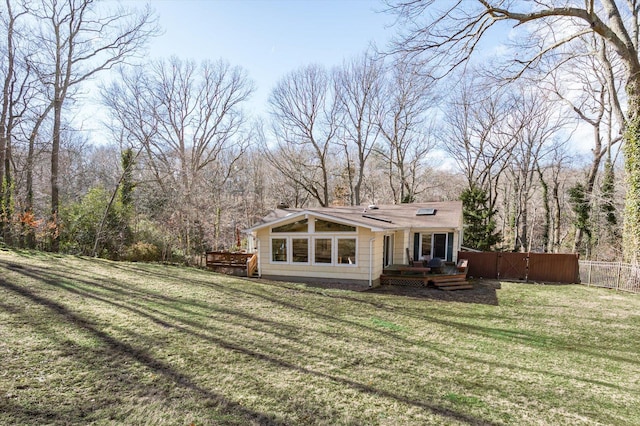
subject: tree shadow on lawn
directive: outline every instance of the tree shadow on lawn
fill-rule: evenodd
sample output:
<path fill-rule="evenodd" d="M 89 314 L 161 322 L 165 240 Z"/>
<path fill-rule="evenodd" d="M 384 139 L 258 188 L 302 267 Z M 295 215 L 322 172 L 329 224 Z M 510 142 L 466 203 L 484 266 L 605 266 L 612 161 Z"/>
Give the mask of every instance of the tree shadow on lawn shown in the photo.
<path fill-rule="evenodd" d="M 261 328 L 254 328 L 255 331 L 264 332 L 263 326 L 269 326 L 273 328 L 272 334 L 292 340 L 292 336 L 280 333 L 284 331 L 295 332 L 296 328 L 291 325 L 268 318 L 229 308 L 229 305 L 218 305 L 190 299 L 169 297 L 155 292 L 128 287 L 119 280 L 89 277 L 81 278 L 82 270 L 76 271 L 77 275 L 70 277 L 58 272 L 30 267 L 16 271 L 23 275 L 81 297 L 89 298 L 101 303 L 107 304 L 147 319 L 165 328 L 182 328 L 179 323 L 204 330 L 204 325 L 195 320 L 170 314 L 169 311 L 176 311 L 191 317 L 213 318 L 208 310 L 221 315 L 227 315 L 224 322 L 246 327 L 250 324 L 260 324 Z M 346 323 L 355 327 L 386 334 L 393 338 L 399 338 L 395 334 L 333 316 L 319 310 L 315 311 L 307 307 L 302 307 L 263 293 L 249 291 L 213 283 L 201 282 L 207 287 L 215 287 L 215 291 L 235 296 L 242 295 L 255 297 L 286 308 L 317 316 L 324 320 Z M 150 308 L 143 303 L 139 303 L 135 300 L 141 300 L 162 306 L 162 310 Z M 80 288 L 75 285 L 61 283 L 70 280 L 74 283 L 84 284 L 85 288 Z M 102 290 L 101 294 L 90 290 L 86 287 Z M 236 318 L 236 322 L 229 319 Z M 197 311 L 188 308 L 197 308 Z"/>
<path fill-rule="evenodd" d="M 484 326 L 437 315 L 432 307 L 427 311 L 422 311 L 413 313 L 402 309 L 391 308 L 381 304 L 378 308 L 395 311 L 423 320 L 455 329 L 460 332 L 497 340 L 509 342 L 519 341 L 526 345 L 537 347 L 548 347 L 559 351 L 573 353 L 580 353 L 604 359 L 633 364 L 637 363 L 637 359 L 620 356 L 616 356 L 606 352 L 610 348 L 593 344 L 587 345 L 567 345 L 564 340 L 554 335 L 540 334 L 525 330 L 497 327 Z M 249 296 L 260 297 L 273 303 L 282 305 L 288 308 L 312 314 L 325 321 L 339 321 L 359 329 L 377 332 L 408 346 L 415 345 L 415 341 L 409 340 L 403 335 L 330 315 L 320 309 L 314 310 L 256 292 L 247 289 L 241 290 L 235 289 Z M 531 373 L 547 375 L 548 371 L 507 363 L 495 363 L 471 356 L 463 356 L 464 359 L 481 364 L 490 364 L 498 368 L 504 367 L 517 371 L 524 370 Z M 591 384 L 622 390 L 617 384 L 559 372 L 555 372 L 554 375 Z M 322 295 L 331 298 L 344 299 L 350 302 L 364 303 L 362 299 L 340 295 L 348 292 L 332 292 Z M 484 281 L 488 294 L 495 294 L 500 287 L 500 281 Z M 432 292 L 448 294 L 452 293 L 434 289 L 424 289 Z M 288 288 L 288 283 L 277 283 L 280 288 Z M 455 318 L 459 317 L 462 313 L 456 311 Z M 477 314 L 470 314 L 470 318 L 476 318 Z M 295 287 L 304 291 L 310 291 L 300 287 Z M 401 291 L 407 287 L 400 287 Z M 430 350 L 437 350 L 431 346 Z"/>
<path fill-rule="evenodd" d="M 195 393 L 209 402 L 207 405 L 216 407 L 219 412 L 242 417 L 252 423 L 265 424 L 278 424 L 283 423 L 272 415 L 257 412 L 199 385 L 193 378 L 172 368 L 170 364 L 155 358 L 146 350 L 120 340 L 101 330 L 99 326 L 63 304 L 40 295 L 28 288 L 13 284 L 0 277 L 0 286 L 29 300 L 34 304 L 51 310 L 51 320 L 64 323 L 94 337 L 105 346 L 103 350 L 87 351 L 72 341 L 59 342 L 71 357 L 85 359 L 85 363 L 105 370 L 105 375 L 114 376 L 114 388 L 123 387 L 122 381 L 116 377 L 120 375 L 122 361 L 128 359 L 135 361 L 177 386 Z M 114 307 L 125 308 L 162 326 L 169 327 L 184 333 L 188 333 L 222 348 L 240 353 L 287 370 L 292 370 L 345 386 L 361 392 L 393 400 L 423 409 L 445 418 L 470 424 L 494 424 L 492 423 L 429 401 L 414 399 L 347 378 L 299 365 L 264 351 L 256 350 L 220 336 L 214 336 L 188 329 L 178 324 L 172 324 L 138 309 L 111 302 Z M 68 416 L 73 416 L 77 420 L 85 416 L 90 407 L 61 408 L 59 412 L 43 409 L 37 413 L 21 406 L 13 406 L 14 415 L 20 418 L 31 415 L 37 415 L 49 420 L 62 419 L 69 420 Z M 13 268 L 16 272 L 66 291 L 90 297 L 86 292 L 66 287 L 57 282 L 58 279 L 75 279 L 70 277 L 64 277 L 27 267 Z M 158 392 L 149 386 L 129 378 L 125 385 L 143 389 L 145 394 Z M 296 305 L 285 303 L 289 308 L 304 309 Z M 342 320 L 325 314 L 325 318 L 337 321 Z M 272 302 L 282 304 L 282 301 L 265 297 Z M 105 298 L 92 295 L 95 299 L 104 302 Z M 246 293 L 265 298 L 264 294 Z M 98 360 L 86 357 L 97 356 Z M 355 323 L 353 325 L 362 327 L 364 325 Z M 317 411 L 313 406 L 308 408 Z"/>
<path fill-rule="evenodd" d="M 421 311 L 413 313 L 410 307 L 387 306 L 378 299 L 370 302 L 366 300 L 366 296 L 351 297 L 347 295 L 350 291 L 337 291 L 333 292 L 322 293 L 324 296 L 353 302 L 369 304 L 379 309 L 384 309 L 454 328 L 461 332 L 509 342 L 514 341 L 519 341 L 535 347 L 544 346 L 558 350 L 573 353 L 582 353 L 587 355 L 614 361 L 633 364 L 637 363 L 637 358 L 618 355 L 614 355 L 608 352 L 609 347 L 596 345 L 591 341 L 589 345 L 569 344 L 564 340 L 553 335 L 535 333 L 530 331 L 497 327 L 489 327 L 445 318 L 441 315 L 435 315 L 435 308 L 430 307 L 428 313 Z M 386 285 L 367 290 L 362 295 L 370 293 L 405 297 L 415 300 L 427 299 L 432 300 L 482 304 L 498 306 L 497 290 L 501 288 L 500 282 L 491 280 L 476 280 L 474 284 L 474 290 L 444 291 L 433 288 L 402 286 L 390 286 Z M 608 382 L 566 375 L 565 377 L 620 390 L 620 387 Z M 310 291 L 304 287 L 331 289 L 336 289 L 335 284 L 297 284 L 299 291 Z M 290 286 L 290 283 L 270 282 L 263 280 L 266 284 L 270 283 L 282 288 Z M 478 319 L 479 313 L 468 314 L 470 319 Z M 502 365 L 516 370 L 521 367 L 513 365 Z M 483 313 L 484 317 L 495 318 L 500 317 Z M 558 285 L 563 286 L 567 284 L 546 283 L 543 285 Z M 391 337 L 405 341 L 402 337 L 394 335 Z M 534 373 L 546 373 L 533 369 L 529 369 Z M 252 295 L 261 296 L 257 293 L 247 292 Z M 277 300 L 270 300 L 275 303 L 284 303 Z M 464 314 L 456 312 L 456 318 Z M 469 358 L 470 361 L 480 361 L 474 358 Z M 443 315 L 448 311 L 443 307 Z M 293 305 L 288 305 L 293 308 L 301 309 Z M 533 285 L 541 284 L 529 283 Z"/>
<path fill-rule="evenodd" d="M 36 294 L 25 288 L 10 283 L 0 277 L 0 286 L 17 294 L 29 300 L 33 303 L 47 308 L 62 321 L 97 338 L 107 349 L 97 351 L 102 359 L 100 367 L 109 369 L 104 373 L 113 375 L 117 383 L 114 388 L 121 386 L 122 378 L 117 377 L 122 369 L 121 364 L 124 359 L 132 359 L 138 362 L 156 374 L 165 378 L 176 385 L 194 392 L 209 401 L 208 405 L 216 407 L 218 412 L 240 416 L 251 422 L 258 422 L 262 424 L 280 424 L 274 416 L 254 411 L 197 384 L 188 376 L 175 370 L 168 364 L 152 357 L 145 350 L 137 348 L 130 344 L 119 340 L 99 329 L 92 323 L 81 316 L 69 310 L 66 306 Z M 78 347 L 73 341 L 60 342 L 75 359 L 89 356 L 85 348 Z M 32 415 L 37 413 L 28 408 L 14 407 L 15 415 Z M 40 410 L 40 414 L 51 420 L 57 418 L 62 413 L 55 413 L 50 410 Z M 87 410 L 96 408 L 94 403 L 93 406 L 83 410 L 76 407 L 72 410 L 75 415 L 85 417 Z M 131 384 L 137 387 L 144 387 L 143 383 L 138 382 Z M 158 389 L 147 389 L 146 393 L 156 393 Z M 95 360 L 89 360 L 89 365 L 97 366 Z"/>
<path fill-rule="evenodd" d="M 122 370 L 121 364 L 124 360 L 129 359 L 137 362 L 180 388 L 185 388 L 211 403 L 220 412 L 241 416 L 251 423 L 268 424 L 280 423 L 274 416 L 255 411 L 197 384 L 189 375 L 176 370 L 169 364 L 153 357 L 148 351 L 118 339 L 98 328 L 99 326 L 63 304 L 40 295 L 27 288 L 0 279 L 0 286 L 25 298 L 35 304 L 49 309 L 52 313 L 51 321 L 58 321 L 95 337 L 105 348 L 94 351 L 87 351 L 71 341 L 60 342 L 70 356 L 81 359 L 96 356 L 102 359 L 85 359 L 86 365 L 95 365 L 98 361 L 99 368 L 116 375 Z M 240 343 L 218 336 L 214 336 L 186 328 L 177 323 L 173 324 L 137 309 L 116 303 L 111 303 L 114 307 L 125 308 L 133 313 L 151 320 L 159 325 L 172 328 L 183 333 L 188 333 L 222 348 L 240 353 L 287 370 L 293 370 L 354 389 L 361 392 L 393 400 L 423 409 L 443 417 L 471 424 L 492 424 L 492 423 L 435 403 L 414 399 L 349 379 L 300 365 L 278 357 L 274 354 L 245 347 Z M 64 291 L 69 291 L 85 297 L 92 297 L 88 292 L 57 283 L 58 279 L 81 281 L 77 278 L 63 277 L 49 271 L 44 271 L 37 268 L 19 267 L 14 271 Z M 89 407 L 75 408 L 65 414 L 65 408 L 58 413 L 43 408 L 37 413 L 15 405 L 12 410 L 22 410 L 22 416 L 37 415 L 49 420 L 64 418 L 69 415 L 83 417 Z M 144 389 L 146 385 L 131 381 L 130 386 Z M 95 299 L 104 302 L 108 300 L 104 297 L 93 295 Z M 284 304 L 290 308 L 305 309 L 292 304 Z M 266 297 L 274 303 L 282 303 L 282 301 Z M 341 320 L 330 316 L 325 316 L 327 320 Z M 258 297 L 265 297 L 265 295 L 247 292 Z M 317 411 L 317 407 L 308 407 L 308 409 Z M 353 326 L 364 326 L 354 322 Z M 118 379 L 118 386 L 124 386 Z"/>
<path fill-rule="evenodd" d="M 361 383 L 355 380 L 312 369 L 284 359 L 266 349 L 246 346 L 239 342 L 186 328 L 181 323 L 194 327 L 202 328 L 202 324 L 171 315 L 165 312 L 134 303 L 130 306 L 110 301 L 114 307 L 123 308 L 165 327 L 171 327 L 183 333 L 188 333 L 225 349 L 241 353 L 287 370 L 292 370 L 341 384 L 359 391 L 395 400 L 426 409 L 435 414 L 460 421 L 475 424 L 486 422 L 432 402 L 415 399 Z M 271 416 L 256 412 L 235 402 L 228 402 L 224 397 L 198 385 L 186 374 L 173 370 L 170 364 L 155 359 L 146 351 L 108 335 L 61 303 L 47 299 L 27 289 L 0 281 L 0 285 L 22 295 L 62 316 L 66 322 L 94 335 L 108 347 L 103 352 L 110 352 L 117 358 L 132 358 L 178 386 L 193 390 L 204 399 L 213 401 L 217 405 L 224 405 L 227 412 L 243 416 L 247 419 L 258 420 L 264 424 L 276 424 L 277 420 Z M 229 286 L 219 285 L 226 291 L 233 293 L 244 293 L 248 296 L 258 297 L 283 306 L 317 316 L 321 320 L 346 322 L 352 326 L 391 335 L 407 344 L 412 343 L 400 336 L 371 327 L 361 323 L 348 321 L 338 316 L 329 315 L 321 309 L 316 310 L 280 299 L 250 288 L 226 288 Z M 452 321 L 428 317 L 423 319 L 458 328 L 464 331 L 495 338 L 511 340 L 538 341 L 541 337 L 545 338 L 545 342 L 552 345 L 559 344 L 550 337 L 516 333 L 511 330 L 478 326 Z M 76 277 L 65 277 L 60 274 L 50 274 L 46 270 L 29 271 L 30 267 L 13 267 L 14 271 L 65 290 L 71 291 L 85 297 L 92 297 L 87 291 L 68 288 L 55 281 L 59 279 L 80 280 Z M 611 384 L 568 375 L 565 377 L 606 386 Z M 259 322 L 263 320 L 258 316 L 244 315 L 242 321 Z M 505 367 L 515 370 L 522 369 L 523 366 L 494 363 L 498 367 Z M 93 294 L 97 301 L 108 302 L 108 296 Z M 104 287 L 105 281 L 100 278 L 101 284 L 93 283 L 87 279 L 84 284 Z M 131 297 L 129 292 L 116 291 L 121 295 Z M 179 299 L 167 298 L 162 302 L 173 302 Z M 330 297 L 338 296 L 341 292 L 331 292 Z M 482 360 L 469 357 L 469 361 L 482 362 Z M 278 327 L 278 321 L 273 321 L 271 326 Z M 135 293 L 144 293 L 144 290 L 137 289 Z M 235 314 L 234 310 L 227 310 L 228 314 Z M 524 370 L 540 373 L 537 369 Z M 134 384 L 143 388 L 150 385 Z M 345 297 L 361 302 L 358 298 Z M 434 289 L 433 292 L 446 293 Z M 181 301 L 189 305 L 189 300 Z M 77 348 L 80 353 L 84 348 Z M 173 309 L 177 307 L 166 305 Z M 117 370 L 118 365 L 112 367 Z"/>

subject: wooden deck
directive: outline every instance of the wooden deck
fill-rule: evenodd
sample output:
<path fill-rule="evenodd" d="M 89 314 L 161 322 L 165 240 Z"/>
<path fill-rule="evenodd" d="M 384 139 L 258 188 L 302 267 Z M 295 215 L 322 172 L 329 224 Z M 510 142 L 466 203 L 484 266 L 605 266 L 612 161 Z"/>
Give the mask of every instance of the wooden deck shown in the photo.
<path fill-rule="evenodd" d="M 421 263 L 413 265 L 395 265 L 385 268 L 380 278 L 381 285 L 394 285 L 428 287 L 433 287 L 443 290 L 451 290 L 472 289 L 473 285 L 467 280 L 467 260 L 462 260 L 458 264 L 446 263 L 437 267 L 427 267 Z M 257 254 L 218 252 L 206 252 L 206 265 L 209 269 L 225 274 L 248 277 L 257 276 Z"/>
<path fill-rule="evenodd" d="M 417 286 L 423 287 L 430 286 L 443 290 L 453 290 L 472 289 L 473 285 L 467 280 L 466 265 L 461 267 L 454 264 L 446 264 L 441 267 L 439 271 L 435 272 L 431 268 L 419 266 L 401 265 L 393 265 L 388 268 L 384 269 L 381 279 L 381 285 L 394 285 Z"/>
<path fill-rule="evenodd" d="M 216 272 L 237 276 L 251 277 L 255 275 L 257 270 L 257 255 L 248 253 L 216 252 L 206 252 L 206 267 Z"/>

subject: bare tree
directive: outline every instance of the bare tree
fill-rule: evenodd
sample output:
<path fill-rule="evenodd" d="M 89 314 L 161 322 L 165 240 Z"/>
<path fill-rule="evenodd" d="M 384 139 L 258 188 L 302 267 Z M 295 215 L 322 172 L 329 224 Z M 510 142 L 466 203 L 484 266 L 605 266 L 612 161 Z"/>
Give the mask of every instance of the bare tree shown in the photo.
<path fill-rule="evenodd" d="M 274 145 L 263 150 L 265 157 L 284 177 L 302 188 L 316 201 L 322 206 L 328 206 L 331 201 L 331 179 L 333 162 L 331 157 L 338 134 L 338 111 L 329 76 L 325 69 L 317 65 L 309 65 L 286 75 L 274 88 L 269 99 L 273 135 L 275 139 Z"/>
<path fill-rule="evenodd" d="M 594 35 L 613 48 L 616 56 L 624 65 L 624 84 L 627 96 L 627 109 L 624 124 L 624 146 L 627 194 L 625 203 L 624 246 L 625 259 L 635 264 L 640 263 L 640 70 L 638 18 L 640 11 L 635 1 L 598 0 L 586 1 L 567 1 L 560 5 L 556 2 L 539 1 L 533 2 L 508 2 L 484 0 L 450 2 L 446 0 L 412 0 L 393 2 L 391 9 L 400 16 L 406 31 L 397 45 L 397 49 L 412 55 L 427 55 L 431 63 L 442 65 L 445 73 L 465 62 L 475 51 L 479 43 L 496 23 L 505 21 L 516 23 L 529 39 L 528 48 L 529 56 L 522 56 L 523 48 L 515 58 L 516 77 L 538 64 L 549 55 L 562 55 L 564 49 L 577 40 Z"/>
<path fill-rule="evenodd" d="M 518 91 L 513 94 L 512 108 L 507 121 L 509 130 L 515 141 L 510 158 L 509 173 L 514 189 L 514 217 L 513 226 L 515 233 L 513 250 L 518 251 L 529 251 L 531 246 L 529 238 L 530 232 L 529 227 L 531 222 L 530 213 L 531 203 L 536 183 L 534 179 L 537 175 L 537 164 L 543 161 L 545 156 L 549 154 L 553 140 L 558 138 L 565 124 L 565 120 L 551 102 L 539 94 L 520 87 Z"/>
<path fill-rule="evenodd" d="M 427 155 L 436 146 L 432 135 L 434 131 L 433 122 L 428 115 L 429 111 L 436 107 L 439 97 L 431 77 L 401 58 L 392 65 L 391 73 L 387 77 L 378 108 L 378 123 L 383 143 L 379 143 L 378 153 L 386 160 L 388 179 L 395 203 L 412 202 L 419 191 L 419 177 Z"/>
<path fill-rule="evenodd" d="M 11 0 L 6 0 L 4 12 L 1 17 L 2 26 L 6 37 L 3 52 L 4 59 L 2 69 L 3 80 L 2 89 L 2 101 L 0 111 L 0 235 L 5 242 L 10 242 L 12 236 L 9 230 L 9 225 L 13 218 L 14 190 L 12 168 L 12 153 L 14 134 L 14 130 L 18 127 L 20 118 L 25 112 L 25 98 L 27 97 L 29 72 L 18 46 L 19 19 L 28 13 L 23 4 L 18 4 L 15 11 Z"/>
<path fill-rule="evenodd" d="M 142 161 L 151 174 L 154 182 L 166 201 L 166 220 L 175 224 L 184 253 L 189 256 L 192 250 L 193 231 L 207 218 L 217 223 L 221 211 L 220 194 L 229 178 L 235 171 L 234 166 L 248 147 L 248 135 L 245 131 L 245 118 L 241 108 L 252 92 L 253 88 L 244 71 L 223 61 L 205 62 L 199 65 L 174 58 L 169 61 L 158 61 L 146 72 L 140 69 L 133 73 L 123 73 L 120 81 L 103 90 L 103 97 L 115 120 L 117 128 L 146 154 Z"/>
<path fill-rule="evenodd" d="M 591 164 L 586 174 L 586 181 L 583 186 L 585 200 L 592 200 L 597 175 L 600 171 L 603 158 L 610 152 L 612 148 L 622 140 L 622 135 L 619 130 L 623 125 L 623 119 L 617 94 L 620 78 L 615 76 L 621 71 L 611 62 L 609 53 L 606 45 L 602 39 L 593 37 L 584 40 L 584 51 L 569 60 L 564 66 L 553 69 L 546 80 L 540 82 L 541 86 L 552 93 L 566 104 L 581 122 L 586 124 L 591 128 L 593 137 Z M 575 233 L 573 252 L 578 252 L 583 244 L 584 229 L 577 227 Z M 572 84 L 568 85 L 564 80 L 568 77 Z M 577 90 L 570 86 L 578 86 Z M 591 206 L 591 202 L 586 205 Z"/>
<path fill-rule="evenodd" d="M 510 163 L 512 149 L 516 141 L 514 132 L 507 129 L 509 114 L 514 106 L 506 88 L 500 88 L 496 90 L 488 90 L 485 82 L 471 74 L 466 75 L 453 93 L 446 108 L 443 144 L 445 149 L 463 173 L 469 189 L 479 188 L 487 192 L 489 202 L 488 209 L 492 211 L 496 209 L 499 183 Z"/>
<path fill-rule="evenodd" d="M 383 77 L 383 66 L 382 61 L 373 57 L 369 53 L 365 53 L 359 57 L 346 62 L 333 73 L 336 100 L 339 114 L 341 139 L 338 143 L 342 145 L 345 156 L 345 168 L 348 174 L 350 205 L 360 205 L 362 201 L 362 188 L 365 178 L 368 160 L 377 140 L 379 129 L 375 120 L 376 114 L 375 107 L 379 100 Z"/>
<path fill-rule="evenodd" d="M 40 56 L 34 59 L 37 63 L 38 73 L 43 84 L 48 87 L 49 101 L 54 114 L 51 142 L 51 220 L 56 229 L 59 213 L 59 160 L 64 106 L 67 101 L 73 98 L 78 87 L 95 75 L 124 61 L 140 51 L 150 37 L 157 33 L 153 14 L 149 8 L 139 12 L 128 11 L 120 9 L 111 12 L 99 7 L 98 2 L 94 0 L 66 0 L 58 1 L 42 0 L 33 6 L 32 12 L 38 23 L 38 27 L 35 32 L 40 49 Z M 59 248 L 58 232 L 54 232 L 51 241 L 51 249 L 56 252 Z M 50 112 L 46 108 L 43 113 Z"/>
<path fill-rule="evenodd" d="M 564 204 L 561 196 L 566 192 L 563 187 L 566 182 L 561 173 L 567 170 L 568 164 L 571 160 L 567 147 L 567 141 L 562 141 L 557 139 L 553 140 L 545 159 L 538 159 L 535 164 L 542 191 L 541 196 L 544 209 L 544 220 L 542 238 L 543 251 L 547 252 L 558 253 L 563 240 L 561 235 L 562 229 L 562 207 Z"/>

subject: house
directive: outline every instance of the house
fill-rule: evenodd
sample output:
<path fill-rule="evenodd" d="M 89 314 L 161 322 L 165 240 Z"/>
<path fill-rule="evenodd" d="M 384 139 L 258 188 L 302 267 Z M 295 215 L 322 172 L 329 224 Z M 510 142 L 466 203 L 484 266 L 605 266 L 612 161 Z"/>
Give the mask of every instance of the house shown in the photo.
<path fill-rule="evenodd" d="M 276 280 L 311 282 L 335 282 L 355 284 L 365 287 L 379 285 L 383 269 L 393 264 L 408 264 L 410 260 L 439 258 L 445 261 L 456 262 L 462 241 L 463 226 L 461 201 L 371 206 L 346 206 L 302 209 L 278 208 L 246 231 L 250 236 L 249 251 L 258 253 L 258 270 L 261 277 Z"/>

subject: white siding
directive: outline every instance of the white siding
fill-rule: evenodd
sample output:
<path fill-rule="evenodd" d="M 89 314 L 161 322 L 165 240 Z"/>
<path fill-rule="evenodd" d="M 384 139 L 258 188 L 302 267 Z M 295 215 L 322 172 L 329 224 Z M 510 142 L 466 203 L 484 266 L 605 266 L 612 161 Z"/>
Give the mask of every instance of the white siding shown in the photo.
<path fill-rule="evenodd" d="M 383 271 L 383 248 L 385 232 L 372 232 L 369 228 L 358 227 L 355 233 L 342 232 L 334 233 L 271 233 L 271 227 L 266 227 L 256 231 L 260 275 L 266 276 L 336 280 L 354 280 L 364 282 L 370 279 L 375 284 Z M 413 255 L 413 241 L 414 233 L 454 233 L 453 250 L 453 260 L 457 261 L 457 253 L 460 247 L 459 230 L 450 228 L 436 229 L 416 228 L 412 229 L 403 229 L 392 232 L 394 241 L 393 263 L 397 264 L 409 262 L 406 255 L 407 247 L 411 256 Z M 287 238 L 290 246 L 291 238 L 309 238 L 309 263 L 305 264 L 292 263 L 290 256 L 287 262 L 280 262 L 276 263 L 271 261 L 271 238 Z M 336 263 L 336 246 L 338 238 L 357 238 L 356 256 L 357 260 L 355 265 Z M 331 238 L 333 249 L 333 264 L 314 264 L 314 238 Z M 308 218 L 310 223 L 315 219 L 310 214 Z M 374 251 L 370 257 L 370 247 Z M 301 220 L 299 216 L 292 220 Z M 279 222 L 278 226 L 282 225 L 286 222 Z"/>
<path fill-rule="evenodd" d="M 333 234 L 329 233 L 307 234 L 272 234 L 269 228 L 263 228 L 256 233 L 259 241 L 259 262 L 261 275 L 309 278 L 324 278 L 334 280 L 351 280 L 368 281 L 370 276 L 370 245 L 373 249 L 371 276 L 372 280 L 377 280 L 382 273 L 383 233 L 373 233 L 369 229 L 358 227 L 356 233 L 339 233 Z M 271 261 L 271 240 L 273 238 L 309 238 L 310 244 L 310 256 L 313 257 L 313 237 L 332 238 L 335 247 L 338 238 L 356 238 L 357 242 L 356 254 L 357 258 L 355 265 L 333 263 L 324 265 L 312 264 L 297 264 L 289 262 L 285 263 L 275 263 Z"/>

